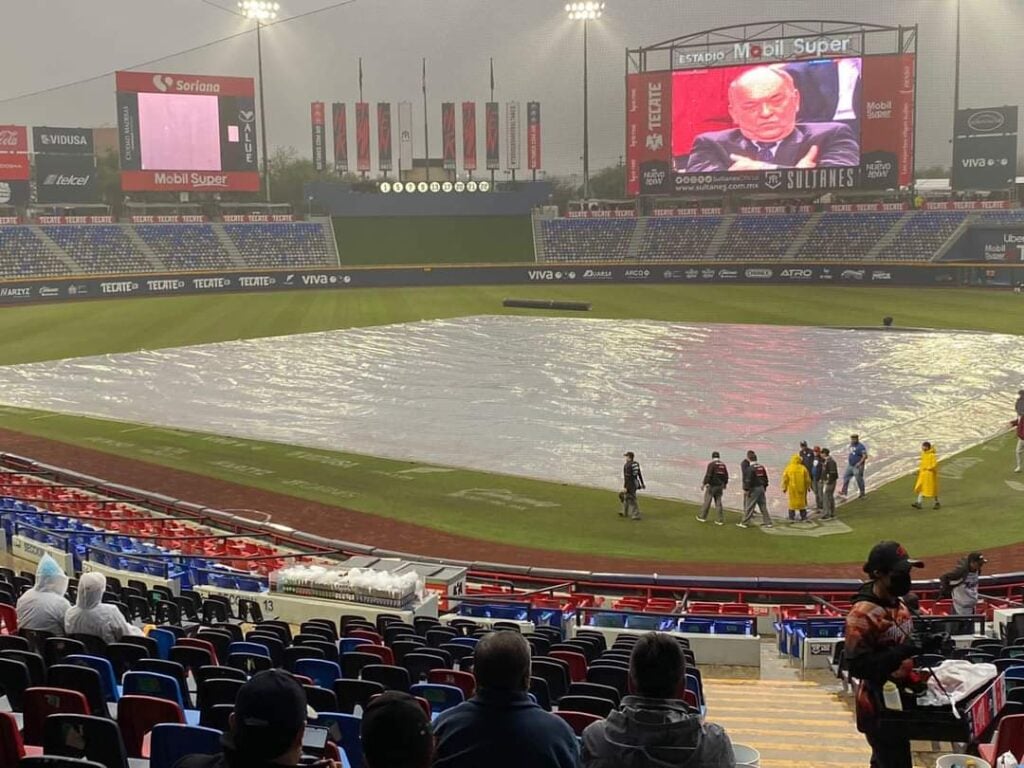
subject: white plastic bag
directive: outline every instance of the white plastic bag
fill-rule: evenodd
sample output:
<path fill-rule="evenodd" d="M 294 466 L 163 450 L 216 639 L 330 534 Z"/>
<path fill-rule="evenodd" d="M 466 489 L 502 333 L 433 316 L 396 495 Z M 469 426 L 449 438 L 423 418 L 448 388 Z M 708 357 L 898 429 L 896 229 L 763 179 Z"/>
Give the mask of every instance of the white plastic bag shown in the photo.
<path fill-rule="evenodd" d="M 996 677 L 998 673 L 996 665 L 985 663 L 972 663 L 966 660 L 947 660 L 932 668 L 934 676 L 928 680 L 926 692 L 918 696 L 918 704 L 924 706 L 942 706 L 959 702 L 970 696 Z"/>
<path fill-rule="evenodd" d="M 1006 751 L 997 759 L 996 768 L 1018 768 L 1019 764 L 1016 758 L 1010 751 Z"/>

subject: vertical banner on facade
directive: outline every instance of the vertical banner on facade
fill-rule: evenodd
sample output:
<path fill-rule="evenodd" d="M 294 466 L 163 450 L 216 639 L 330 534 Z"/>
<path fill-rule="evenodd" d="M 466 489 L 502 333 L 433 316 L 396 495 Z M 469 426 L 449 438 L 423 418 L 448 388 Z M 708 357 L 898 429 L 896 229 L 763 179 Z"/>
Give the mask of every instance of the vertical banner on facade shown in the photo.
<path fill-rule="evenodd" d="M 521 166 L 521 106 L 519 102 L 507 102 L 507 161 L 509 170 L 518 170 Z"/>
<path fill-rule="evenodd" d="M 486 150 L 486 169 L 491 170 L 500 170 L 499 134 L 499 104 L 495 102 L 487 102 L 485 106 Z"/>
<path fill-rule="evenodd" d="M 463 168 L 467 171 L 473 171 L 477 169 L 476 118 L 475 102 L 462 102 Z"/>
<path fill-rule="evenodd" d="M 671 121 L 661 117 L 672 114 L 672 72 L 654 72 L 627 76 L 627 119 L 626 152 L 627 173 L 626 190 L 628 195 L 657 194 L 670 190 L 672 181 L 672 152 Z"/>
<path fill-rule="evenodd" d="M 445 170 L 456 170 L 456 129 L 455 106 L 454 102 L 444 102 L 442 106 L 442 132 L 443 166 Z"/>
<path fill-rule="evenodd" d="M 325 106 L 323 102 L 311 102 L 311 108 L 313 161 L 315 170 L 321 172 L 326 170 Z"/>
<path fill-rule="evenodd" d="M 542 163 L 540 102 L 528 102 L 527 107 L 527 167 L 531 170 L 540 170 Z"/>
<path fill-rule="evenodd" d="M 911 185 L 913 178 L 914 154 L 914 97 L 915 59 L 912 53 L 890 56 L 866 56 L 862 59 L 861 122 L 861 143 L 862 185 L 866 187 L 891 188 Z"/>
<path fill-rule="evenodd" d="M 398 103 L 399 154 L 399 170 L 410 170 L 412 166 L 413 149 L 412 106 L 411 102 L 406 101 Z"/>
<path fill-rule="evenodd" d="M 348 146 L 346 109 L 344 103 L 332 103 L 332 109 L 334 160 L 334 169 L 337 173 L 342 174 L 348 172 Z"/>
<path fill-rule="evenodd" d="M 388 172 L 392 170 L 393 164 L 393 149 L 391 115 L 391 105 L 388 101 L 377 104 L 378 136 L 378 162 L 381 172 Z"/>
<path fill-rule="evenodd" d="M 357 170 L 361 172 L 367 172 L 371 170 L 370 149 L 370 125 L 369 104 L 365 102 L 356 102 L 356 128 L 357 150 Z"/>

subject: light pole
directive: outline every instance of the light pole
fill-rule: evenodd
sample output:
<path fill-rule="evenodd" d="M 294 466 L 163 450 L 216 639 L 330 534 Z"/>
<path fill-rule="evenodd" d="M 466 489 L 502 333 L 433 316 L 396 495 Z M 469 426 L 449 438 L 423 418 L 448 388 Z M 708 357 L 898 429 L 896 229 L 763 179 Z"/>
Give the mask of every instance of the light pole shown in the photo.
<path fill-rule="evenodd" d="M 583 198 L 588 200 L 590 195 L 589 180 L 589 120 L 588 97 L 588 25 L 590 21 L 601 18 L 605 7 L 605 2 L 594 2 L 589 0 L 585 2 L 577 2 L 564 5 L 569 19 L 583 21 L 583 91 L 584 95 L 583 112 Z"/>
<path fill-rule="evenodd" d="M 258 81 L 260 108 L 260 125 L 263 174 L 266 202 L 271 202 L 271 185 L 269 173 L 269 162 L 267 146 L 267 133 L 266 128 L 261 39 L 261 28 L 266 21 L 273 21 L 277 16 L 281 6 L 276 2 L 268 2 L 264 0 L 239 0 L 238 5 L 241 12 L 246 18 L 255 20 L 256 24 L 257 55 L 258 61 Z"/>

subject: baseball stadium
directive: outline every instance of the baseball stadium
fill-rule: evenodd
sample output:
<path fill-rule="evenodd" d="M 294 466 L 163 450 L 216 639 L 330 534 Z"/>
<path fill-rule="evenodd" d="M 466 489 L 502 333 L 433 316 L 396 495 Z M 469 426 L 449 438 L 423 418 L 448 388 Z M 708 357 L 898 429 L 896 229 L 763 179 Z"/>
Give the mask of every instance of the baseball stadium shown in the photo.
<path fill-rule="evenodd" d="M 764 22 L 747 19 L 735 1 L 700 10 L 701 25 L 646 1 L 632 20 L 620 2 L 527 3 L 516 18 L 554 51 L 482 58 L 480 82 L 465 86 L 453 53 L 359 2 L 201 2 L 228 36 L 140 65 L 114 44 L 114 70 L 88 81 L 0 94 L 0 639 L 0 768 L 166 768 L 220 752 L 232 768 L 245 747 L 247 686 L 293 685 L 306 701 L 291 765 L 411 766 L 636 765 L 804 767 L 1017 765 L 1024 746 L 1024 360 L 1024 208 L 1015 65 L 974 89 L 968 57 L 1024 30 L 1021 9 L 961 0 L 877 8 L 872 22 L 806 18 L 849 15 L 795 0 L 764 4 Z M 354 19 L 408 48 L 414 78 L 367 78 L 383 52 L 340 53 L 347 73 L 290 87 L 275 67 Z M 475 733 L 467 709 L 496 701 L 495 654 L 512 647 L 510 632 L 528 653 L 522 703 L 551 723 Z M 641 668 L 665 637 L 679 668 L 664 695 Z M 433 735 L 423 755 L 400 754 L 407 700 Z M 369 713 L 389 706 L 391 744 L 383 751 Z M 527 75 L 554 60 L 572 75 L 554 86 Z M 36 607 L 59 597 L 67 611 L 51 629 Z M 107 607 L 115 630 L 85 630 L 84 616 Z M 639 726 L 649 720 L 678 730 L 671 744 Z M 49 98 L 83 91 L 81 110 Z M 450 745 L 466 736 L 477 743 L 470 758 Z M 566 732 L 564 758 L 547 741 Z M 428 12 L 424 30 L 446 28 Z"/>

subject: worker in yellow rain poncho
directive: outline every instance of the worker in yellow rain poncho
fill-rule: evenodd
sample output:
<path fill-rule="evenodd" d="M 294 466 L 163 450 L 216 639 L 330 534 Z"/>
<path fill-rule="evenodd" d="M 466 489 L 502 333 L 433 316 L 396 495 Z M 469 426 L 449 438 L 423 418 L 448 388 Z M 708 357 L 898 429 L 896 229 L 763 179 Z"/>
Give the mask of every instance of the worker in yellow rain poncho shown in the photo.
<path fill-rule="evenodd" d="M 801 521 L 807 521 L 807 495 L 812 485 L 811 477 L 799 454 L 794 454 L 791 458 L 782 475 L 781 488 L 788 496 L 788 514 L 790 523 L 794 523 L 796 519 L 796 513 L 799 512 Z"/>
<path fill-rule="evenodd" d="M 911 505 L 917 509 L 922 509 L 922 505 L 925 498 L 930 498 L 934 500 L 933 509 L 939 509 L 941 505 L 939 500 L 938 489 L 937 456 L 934 446 L 930 442 L 924 441 L 922 445 L 919 470 L 913 492 L 917 493 L 917 500 Z"/>

